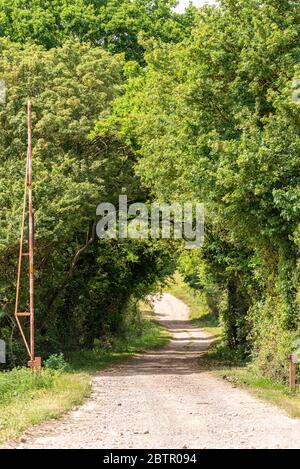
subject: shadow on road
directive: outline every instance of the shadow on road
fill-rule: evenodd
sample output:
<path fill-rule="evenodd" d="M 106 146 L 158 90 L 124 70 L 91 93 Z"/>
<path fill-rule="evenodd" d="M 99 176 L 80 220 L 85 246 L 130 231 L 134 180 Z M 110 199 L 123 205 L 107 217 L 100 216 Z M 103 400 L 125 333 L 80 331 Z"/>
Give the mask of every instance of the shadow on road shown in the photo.
<path fill-rule="evenodd" d="M 104 371 L 105 375 L 138 375 L 157 374 L 162 375 L 173 374 L 178 375 L 182 374 L 201 373 L 201 369 L 197 365 L 197 359 L 208 350 L 214 338 L 207 333 L 196 328 L 190 321 L 164 319 L 161 313 L 159 322 L 170 332 L 173 338 L 169 344 L 161 349 L 153 350 L 142 355 L 135 357 L 127 362 L 108 370 Z"/>

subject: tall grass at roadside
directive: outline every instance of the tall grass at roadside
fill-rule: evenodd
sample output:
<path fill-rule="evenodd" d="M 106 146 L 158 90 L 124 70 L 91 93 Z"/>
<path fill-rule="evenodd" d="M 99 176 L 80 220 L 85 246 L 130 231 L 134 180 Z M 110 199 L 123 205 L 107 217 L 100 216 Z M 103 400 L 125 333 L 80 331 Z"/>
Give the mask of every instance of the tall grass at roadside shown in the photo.
<path fill-rule="evenodd" d="M 168 343 L 170 339 L 169 332 L 154 320 L 148 316 L 143 322 L 139 336 L 132 331 L 132 332 L 127 333 L 126 337 L 115 337 L 112 342 L 109 348 L 103 348 L 101 345 L 95 346 L 93 350 L 86 350 L 72 354 L 70 362 L 71 370 L 76 371 L 80 370 L 90 373 L 98 371 L 123 360 L 137 353 L 142 353 L 148 349 L 152 349 L 162 347 Z M 150 314 L 148 310 L 146 314 Z"/>
<path fill-rule="evenodd" d="M 57 418 L 64 412 L 71 409 L 75 405 L 81 404 L 90 391 L 90 380 L 88 375 L 80 373 L 76 374 L 69 374 L 58 371 L 43 369 L 41 376 L 37 377 L 30 369 L 21 368 L 6 372 L 0 373 L 0 442 L 16 437 L 31 425 L 39 423 L 46 419 Z"/>
<path fill-rule="evenodd" d="M 27 368 L 16 368 L 10 371 L 0 373 L 0 407 L 9 403 L 14 400 L 26 396 L 30 392 L 37 389 L 49 389 L 53 387 L 54 383 L 54 372 L 51 370 L 45 369 L 40 377 Z"/>

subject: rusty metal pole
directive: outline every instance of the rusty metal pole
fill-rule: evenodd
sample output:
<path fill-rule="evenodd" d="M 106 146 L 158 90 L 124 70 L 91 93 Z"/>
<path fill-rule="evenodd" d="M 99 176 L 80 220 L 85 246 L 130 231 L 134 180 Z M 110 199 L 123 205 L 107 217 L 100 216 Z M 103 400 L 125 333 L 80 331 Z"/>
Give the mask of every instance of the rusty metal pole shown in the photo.
<path fill-rule="evenodd" d="M 29 366 L 35 369 L 38 375 L 41 370 L 41 357 L 35 357 L 35 315 L 34 292 L 34 229 L 33 206 L 32 181 L 32 104 L 30 100 L 28 102 L 28 183 L 27 187 L 28 191 L 29 217 L 29 263 L 30 305 L 30 351 L 31 359 L 29 362 Z"/>
<path fill-rule="evenodd" d="M 28 176 L 27 187 L 28 191 L 29 213 L 29 260 L 30 300 L 30 348 L 31 360 L 34 361 L 35 355 L 35 341 L 34 318 L 34 249 L 33 242 L 34 238 L 33 227 L 33 208 L 32 185 L 32 121 L 31 117 L 32 107 L 31 100 L 28 103 Z"/>

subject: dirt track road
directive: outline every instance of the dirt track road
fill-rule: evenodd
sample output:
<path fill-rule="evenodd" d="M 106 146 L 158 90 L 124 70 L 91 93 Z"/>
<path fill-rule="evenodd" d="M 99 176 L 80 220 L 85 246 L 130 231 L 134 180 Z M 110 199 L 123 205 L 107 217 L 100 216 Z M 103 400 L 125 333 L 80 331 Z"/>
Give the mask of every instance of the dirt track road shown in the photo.
<path fill-rule="evenodd" d="M 196 362 L 197 358 L 208 346 L 210 339 L 206 333 L 194 328 L 188 321 L 188 309 L 185 304 L 168 294 L 164 294 L 162 298 L 155 299 L 155 310 L 160 320 L 172 332 L 173 340 L 165 349 L 148 353 L 137 357 L 121 365 L 102 372 L 93 379 L 93 395 L 83 406 L 67 415 L 59 421 L 52 421 L 33 428 L 26 436 L 26 442 L 12 446 L 20 448 L 152 448 L 156 449 L 181 448 L 300 448 L 300 422 L 290 418 L 277 408 L 260 401 L 227 383 L 199 370 Z"/>

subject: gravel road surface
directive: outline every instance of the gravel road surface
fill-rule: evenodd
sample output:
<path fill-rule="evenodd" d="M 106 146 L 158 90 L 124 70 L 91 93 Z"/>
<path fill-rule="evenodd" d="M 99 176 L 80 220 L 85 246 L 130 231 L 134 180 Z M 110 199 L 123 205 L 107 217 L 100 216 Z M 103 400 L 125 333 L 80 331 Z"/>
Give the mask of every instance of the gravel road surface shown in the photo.
<path fill-rule="evenodd" d="M 122 364 L 99 373 L 93 380 L 93 392 L 91 397 L 84 405 L 64 416 L 61 420 L 48 422 L 32 428 L 17 442 L 8 443 L 7 447 L 28 448 L 151 448 L 158 449 L 187 448 L 300 448 L 300 421 L 288 417 L 284 412 L 273 406 L 254 398 L 248 393 L 206 372 L 202 372 L 197 365 L 197 359 L 209 346 L 211 339 L 208 334 L 196 328 L 188 321 L 189 311 L 185 304 L 171 295 L 165 294 L 154 299 L 156 313 L 160 321 L 171 331 L 173 339 L 167 347 L 138 356 Z"/>

